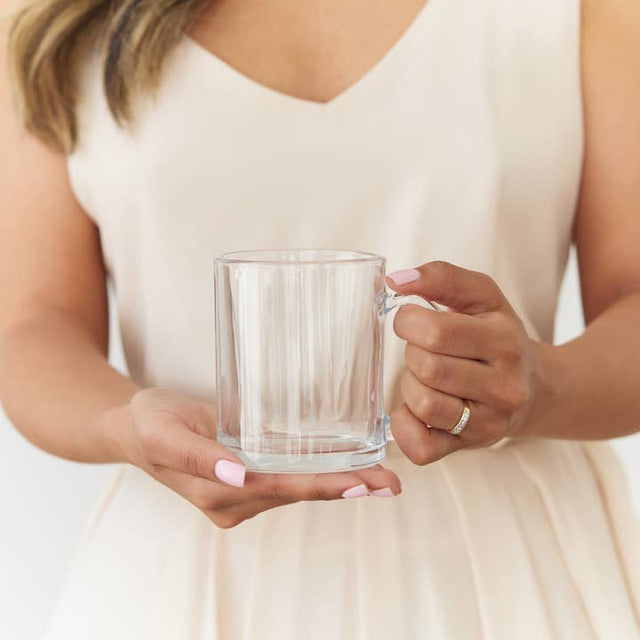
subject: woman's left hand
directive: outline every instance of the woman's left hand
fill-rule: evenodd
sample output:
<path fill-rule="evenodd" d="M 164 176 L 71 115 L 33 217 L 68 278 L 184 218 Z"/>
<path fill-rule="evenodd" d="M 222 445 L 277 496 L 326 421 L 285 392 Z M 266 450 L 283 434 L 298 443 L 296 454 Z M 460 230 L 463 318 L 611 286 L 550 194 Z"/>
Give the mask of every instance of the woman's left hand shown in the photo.
<path fill-rule="evenodd" d="M 399 271 L 387 276 L 387 284 L 401 294 L 415 294 L 447 306 L 451 311 L 439 312 L 411 304 L 403 305 L 394 317 L 394 332 L 407 342 L 400 389 L 404 400 L 391 414 L 391 429 L 398 446 L 415 464 L 424 465 L 462 448 L 486 447 L 514 432 L 533 400 L 537 362 L 536 343 L 528 337 L 523 324 L 493 279 L 485 274 L 461 268 L 445 262 L 430 262 L 415 269 Z M 461 417 L 464 405 L 462 399 L 466 399 L 470 409 L 469 421 L 460 436 L 449 433 Z"/>

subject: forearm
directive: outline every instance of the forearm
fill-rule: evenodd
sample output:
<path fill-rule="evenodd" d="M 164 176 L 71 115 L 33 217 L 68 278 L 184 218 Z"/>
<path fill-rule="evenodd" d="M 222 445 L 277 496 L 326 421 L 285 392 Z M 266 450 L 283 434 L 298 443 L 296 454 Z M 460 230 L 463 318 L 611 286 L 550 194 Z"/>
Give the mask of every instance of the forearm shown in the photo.
<path fill-rule="evenodd" d="M 640 430 L 640 292 L 634 292 L 623 297 L 590 323 L 582 335 L 566 344 L 558 346 L 537 343 L 537 370 L 533 372 L 532 399 L 512 435 L 573 439 L 604 439 L 624 436 Z"/>
<path fill-rule="evenodd" d="M 82 325 L 63 313 L 52 311 L 36 314 L 4 331 L 0 336 L 0 398 L 8 416 L 24 436 L 39 447 L 55 455 L 82 462 L 117 462 L 126 460 L 127 440 L 127 426 L 126 404 L 139 388 L 135 383 L 111 367 L 101 347 Z"/>

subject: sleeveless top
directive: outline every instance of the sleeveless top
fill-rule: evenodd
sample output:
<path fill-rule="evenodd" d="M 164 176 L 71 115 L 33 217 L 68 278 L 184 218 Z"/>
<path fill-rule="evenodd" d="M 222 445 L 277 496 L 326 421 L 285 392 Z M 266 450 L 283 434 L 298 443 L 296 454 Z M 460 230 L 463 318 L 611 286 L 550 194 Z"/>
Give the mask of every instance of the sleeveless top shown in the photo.
<path fill-rule="evenodd" d="M 161 385 L 209 400 L 214 392 L 213 258 L 239 249 L 316 248 L 359 250 L 386 255 L 390 271 L 438 259 L 490 274 L 498 283 L 534 338 L 551 342 L 558 293 L 566 263 L 581 174 L 583 139 L 579 48 L 580 0 L 429 0 L 408 29 L 384 57 L 346 91 L 325 104 L 287 96 L 247 78 L 185 36 L 171 56 L 156 99 L 140 98 L 137 121 L 131 131 L 118 128 L 109 114 L 102 91 L 100 57 L 96 50 L 85 60 L 80 87 L 80 144 L 67 161 L 72 187 L 81 204 L 98 225 L 109 278 L 114 285 L 125 354 L 131 376 L 143 386 Z M 185 500 L 132 465 L 120 466 L 86 529 L 47 640 L 154 640 L 441 639 L 543 640 L 640 637 L 639 532 L 626 503 L 624 476 L 607 444 L 515 438 L 492 448 L 460 451 L 424 468 L 412 464 L 391 441 L 385 463 L 401 477 L 403 493 L 395 498 L 301 502 L 265 512 L 229 530 L 221 530 Z M 397 382 L 405 344 L 388 329 L 385 336 L 384 400 L 388 411 L 400 401 Z"/>
<path fill-rule="evenodd" d="M 502 288 L 532 336 L 551 342 L 557 297 L 566 264 L 580 176 L 583 143 L 579 67 L 579 2 L 575 0 L 537 2 L 429 0 L 392 49 L 352 86 L 327 104 L 295 98 L 265 87 L 243 75 L 186 36 L 170 60 L 157 99 L 141 106 L 133 132 L 120 130 L 109 115 L 102 91 L 100 66 L 87 64 L 81 85 L 80 144 L 68 161 L 71 182 L 78 200 L 100 228 L 105 261 L 116 290 L 125 355 L 131 376 L 143 385 L 168 385 L 209 399 L 215 389 L 212 292 L 212 258 L 231 250 L 302 247 L 362 250 L 386 255 L 388 271 L 440 259 L 490 274 Z M 403 343 L 387 330 L 385 349 L 385 402 L 393 406 L 400 400 L 394 383 L 402 361 Z"/>

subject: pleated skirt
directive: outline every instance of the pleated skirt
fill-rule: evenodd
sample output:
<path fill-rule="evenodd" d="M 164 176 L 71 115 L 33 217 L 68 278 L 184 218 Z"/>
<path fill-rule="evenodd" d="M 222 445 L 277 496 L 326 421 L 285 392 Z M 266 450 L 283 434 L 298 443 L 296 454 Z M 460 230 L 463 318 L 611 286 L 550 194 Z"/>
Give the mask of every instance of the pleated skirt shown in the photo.
<path fill-rule="evenodd" d="M 310 640 L 513 639 L 622 640 L 640 638 L 640 526 L 630 507 L 623 469 L 609 444 L 515 439 L 495 448 L 459 452 L 426 467 L 414 466 L 391 441 L 385 465 L 398 472 L 404 489 L 398 498 L 364 498 L 326 502 L 302 502 L 266 512 L 229 530 L 220 530 L 190 504 L 134 467 L 120 466 L 88 524 L 60 598 L 47 640 Z"/>

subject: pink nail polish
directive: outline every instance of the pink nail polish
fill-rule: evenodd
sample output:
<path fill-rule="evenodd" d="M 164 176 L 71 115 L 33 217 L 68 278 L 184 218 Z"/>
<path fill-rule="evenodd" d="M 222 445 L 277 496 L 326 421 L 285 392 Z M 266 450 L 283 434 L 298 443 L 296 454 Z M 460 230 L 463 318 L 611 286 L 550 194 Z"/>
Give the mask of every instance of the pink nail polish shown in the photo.
<path fill-rule="evenodd" d="M 371 491 L 370 495 L 378 497 L 394 497 L 395 495 L 389 487 L 384 487 L 386 488 L 383 488 Z"/>
<path fill-rule="evenodd" d="M 218 479 L 229 485 L 243 488 L 246 470 L 244 466 L 240 464 L 227 460 L 218 460 L 215 466 L 215 474 Z"/>
<path fill-rule="evenodd" d="M 367 487 L 363 484 L 358 485 L 346 490 L 342 493 L 342 498 L 354 498 L 361 497 L 365 496 L 369 494 Z"/>
<path fill-rule="evenodd" d="M 413 281 L 417 280 L 420 276 L 420 272 L 415 269 L 405 269 L 396 271 L 387 275 L 395 284 L 400 285 L 406 284 Z"/>

